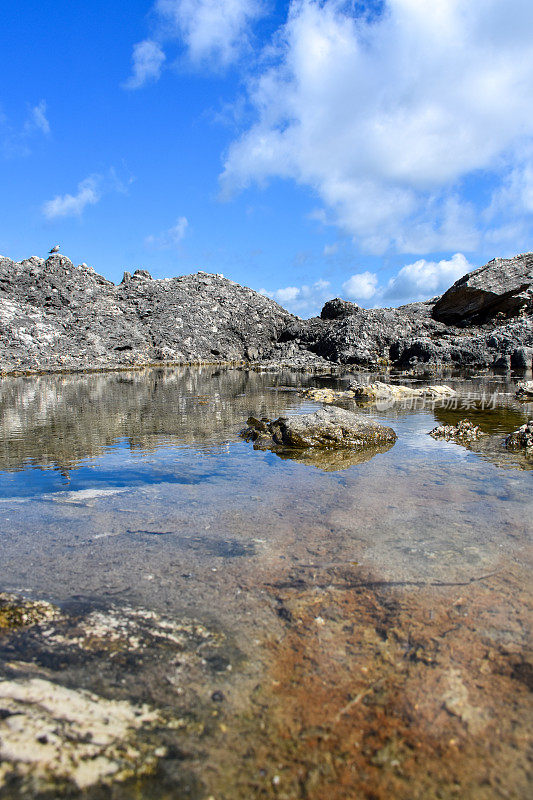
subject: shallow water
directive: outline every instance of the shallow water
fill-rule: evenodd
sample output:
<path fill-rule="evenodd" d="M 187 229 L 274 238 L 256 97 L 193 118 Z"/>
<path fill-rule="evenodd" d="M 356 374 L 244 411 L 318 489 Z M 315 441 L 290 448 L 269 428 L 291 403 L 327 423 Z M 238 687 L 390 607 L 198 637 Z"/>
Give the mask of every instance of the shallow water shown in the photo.
<path fill-rule="evenodd" d="M 461 393 L 457 404 L 364 406 L 359 411 L 394 428 L 399 439 L 391 449 L 343 469 L 321 468 L 254 449 L 237 436 L 250 413 L 272 417 L 316 408 L 294 390 L 303 385 L 343 385 L 343 378 L 186 368 L 121 374 L 3 379 L 0 388 L 1 429 L 0 452 L 0 590 L 43 599 L 84 615 L 98 609 L 138 609 L 204 624 L 227 643 L 206 661 L 213 669 L 183 678 L 180 711 L 186 696 L 189 714 L 224 714 L 222 727 L 200 737 L 183 732 L 187 783 L 168 791 L 169 771 L 153 776 L 149 788 L 110 785 L 101 796 L 192 797 L 433 797 L 527 797 L 529 780 L 525 743 L 528 697 L 523 678 L 531 672 L 528 607 L 533 472 L 531 459 L 503 448 L 503 437 L 533 416 L 533 405 L 514 400 L 515 380 L 499 376 L 445 379 Z M 94 664 L 64 655 L 60 672 L 47 661 L 47 675 L 114 697 L 121 670 L 95 684 Z M 172 696 L 160 696 L 151 683 L 160 655 L 151 653 L 135 680 L 130 666 L 122 668 L 129 686 L 120 695 L 172 707 Z M 469 416 L 487 435 L 467 446 L 434 440 L 426 434 L 438 424 Z M 2 656 L 42 664 L 24 637 Z M 368 746 L 351 740 L 356 729 L 368 744 L 368 719 L 384 733 Z M 457 743 L 469 750 L 464 771 L 451 768 Z M 337 720 L 351 755 L 332 731 L 331 719 Z M 211 696 L 220 688 L 225 701 L 211 713 Z M 423 743 L 426 748 L 414 762 L 405 756 Z M 426 695 L 434 698 L 433 706 L 423 707 Z M 494 691 L 507 710 L 495 706 Z"/>

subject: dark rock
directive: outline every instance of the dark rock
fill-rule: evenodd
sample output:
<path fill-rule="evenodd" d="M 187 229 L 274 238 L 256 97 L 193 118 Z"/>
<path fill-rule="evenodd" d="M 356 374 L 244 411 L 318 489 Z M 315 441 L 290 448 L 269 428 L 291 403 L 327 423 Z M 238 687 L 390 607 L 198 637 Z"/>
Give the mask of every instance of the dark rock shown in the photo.
<path fill-rule="evenodd" d="M 467 274 L 454 283 L 436 303 L 433 309 L 434 319 L 450 323 L 481 321 L 495 317 L 498 313 L 510 318 L 516 316 L 524 309 L 531 310 L 533 299 L 533 253 L 527 253 L 508 259 L 495 258 L 484 266 Z"/>
<path fill-rule="evenodd" d="M 516 431 L 507 436 L 505 443 L 509 449 L 526 449 L 533 453 L 533 420 L 530 420 L 529 422 L 523 425 Z"/>
<path fill-rule="evenodd" d="M 496 369 L 510 370 L 511 366 L 511 358 L 509 354 L 501 354 L 496 356 L 493 362 L 492 367 Z"/>
<path fill-rule="evenodd" d="M 532 368 L 533 360 L 533 348 L 529 347 L 519 347 L 514 350 L 511 355 L 510 360 L 511 367 L 514 369 L 520 369 L 527 370 Z"/>
<path fill-rule="evenodd" d="M 357 311 L 361 309 L 356 304 L 337 298 L 335 298 L 325 303 L 321 311 L 320 318 L 327 320 L 333 320 L 340 319 L 355 313 Z"/>

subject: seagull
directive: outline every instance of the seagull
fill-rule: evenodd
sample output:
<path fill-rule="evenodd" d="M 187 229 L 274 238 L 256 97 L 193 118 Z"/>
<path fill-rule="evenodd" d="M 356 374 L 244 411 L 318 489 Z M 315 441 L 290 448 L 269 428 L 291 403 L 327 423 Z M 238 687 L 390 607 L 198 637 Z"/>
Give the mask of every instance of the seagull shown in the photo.
<path fill-rule="evenodd" d="M 60 248 L 59 244 L 52 247 L 52 248 L 49 252 L 49 254 L 51 254 L 59 252 Z"/>

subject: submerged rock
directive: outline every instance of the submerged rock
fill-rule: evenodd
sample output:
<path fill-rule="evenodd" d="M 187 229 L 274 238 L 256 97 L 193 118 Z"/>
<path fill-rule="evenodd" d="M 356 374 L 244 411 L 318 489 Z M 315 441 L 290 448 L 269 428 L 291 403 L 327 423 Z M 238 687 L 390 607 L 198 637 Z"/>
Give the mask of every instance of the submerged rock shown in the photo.
<path fill-rule="evenodd" d="M 523 448 L 529 451 L 533 451 L 533 420 L 530 420 L 529 422 L 523 425 L 516 431 L 507 436 L 505 443 L 509 449 L 521 449 Z"/>
<path fill-rule="evenodd" d="M 252 417 L 247 420 L 248 427 L 240 433 L 247 440 L 252 440 L 257 446 L 279 448 L 292 448 L 296 449 L 319 448 L 331 449 L 340 448 L 352 448 L 359 449 L 367 447 L 374 447 L 394 443 L 397 437 L 392 429 L 381 425 L 353 412 L 335 407 L 333 408 L 323 408 L 313 413 L 278 418 L 274 421 Z"/>
<path fill-rule="evenodd" d="M 10 779 L 28 776 L 45 781 L 62 779 L 74 784 L 80 789 L 111 780 L 123 780 L 134 775 L 149 771 L 157 761 L 154 747 L 143 746 L 138 737 L 133 738 L 134 732 L 158 722 L 160 716 L 145 705 L 137 706 L 125 701 L 108 700 L 93 693 L 68 688 L 40 677 L 27 680 L 0 680 L 0 701 L 2 708 L 0 723 L 0 786 Z"/>
<path fill-rule="evenodd" d="M 4 632 L 30 626 L 48 620 L 53 619 L 57 612 L 57 609 L 49 603 L 44 601 L 33 601 L 10 594 L 6 593 L 0 593 L 0 635 Z"/>
<path fill-rule="evenodd" d="M 433 438 L 437 439 L 469 441 L 476 440 L 484 433 L 468 419 L 463 419 L 455 425 L 441 425 L 434 428 L 429 433 Z"/>

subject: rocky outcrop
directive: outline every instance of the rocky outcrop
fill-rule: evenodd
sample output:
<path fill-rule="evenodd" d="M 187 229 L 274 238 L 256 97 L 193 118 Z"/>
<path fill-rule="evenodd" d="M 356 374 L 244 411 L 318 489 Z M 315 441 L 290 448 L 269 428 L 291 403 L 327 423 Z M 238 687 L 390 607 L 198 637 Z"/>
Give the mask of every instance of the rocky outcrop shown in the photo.
<path fill-rule="evenodd" d="M 327 407 L 311 413 L 279 418 L 273 421 L 251 417 L 247 420 L 248 427 L 240 434 L 247 440 L 252 440 L 260 447 L 297 449 L 316 448 L 334 449 L 341 447 L 359 449 L 390 444 L 396 442 L 396 434 L 392 429 L 374 422 L 361 415 L 335 407 Z"/>
<path fill-rule="evenodd" d="M 531 268 L 533 254 L 493 262 L 461 279 L 440 299 L 389 309 L 365 309 L 336 297 L 326 303 L 319 318 L 300 320 L 270 299 L 221 276 L 206 273 L 156 280 L 145 269 L 126 274 L 118 287 L 85 264 L 77 266 L 58 252 L 45 260 L 34 257 L 17 263 L 0 256 L 0 372 L 111 369 L 161 363 L 249 362 L 270 368 L 284 366 L 301 369 L 329 369 L 334 365 L 418 367 L 435 365 L 530 369 L 533 357 L 533 322 L 531 302 Z"/>
<path fill-rule="evenodd" d="M 499 314 L 512 318 L 525 309 L 531 310 L 533 303 L 533 253 L 527 253 L 508 259 L 495 258 L 484 266 L 465 275 L 453 284 L 436 303 L 433 309 L 434 318 L 441 321 L 454 323 L 466 321 L 484 320 Z"/>
<path fill-rule="evenodd" d="M 370 384 L 361 384 L 357 383 L 351 384 L 347 390 L 336 390 L 329 388 L 310 388 L 301 390 L 301 394 L 310 399 L 326 403 L 333 403 L 340 400 L 355 400 L 369 402 L 380 400 L 395 401 L 409 400 L 415 398 L 434 400 L 443 400 L 457 396 L 456 391 L 445 385 L 433 385 L 422 387 L 389 384 L 378 381 Z"/>

